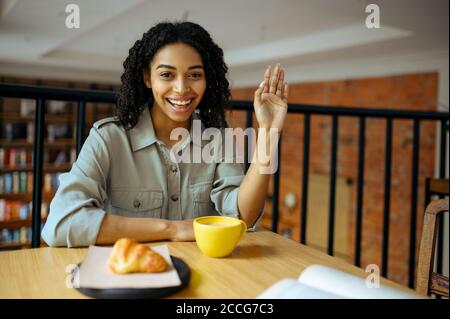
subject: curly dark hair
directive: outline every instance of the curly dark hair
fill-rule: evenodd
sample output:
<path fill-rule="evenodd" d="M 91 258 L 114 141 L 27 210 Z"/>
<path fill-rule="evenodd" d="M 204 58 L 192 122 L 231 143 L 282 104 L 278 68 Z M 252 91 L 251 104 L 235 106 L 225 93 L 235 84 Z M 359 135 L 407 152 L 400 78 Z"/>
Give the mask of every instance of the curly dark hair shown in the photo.
<path fill-rule="evenodd" d="M 156 52 L 165 45 L 176 43 L 184 43 L 196 49 L 203 61 L 206 81 L 206 89 L 203 97 L 198 107 L 200 111 L 200 118 L 205 127 L 213 127 L 222 128 L 228 126 L 225 119 L 225 109 L 229 107 L 230 94 L 229 89 L 229 83 L 226 77 L 228 69 L 223 57 L 223 51 L 212 39 L 208 32 L 198 24 L 190 22 L 161 22 L 144 33 L 142 39 L 136 41 L 129 51 L 129 55 L 123 63 L 124 71 L 121 77 L 122 83 L 117 96 L 116 115 L 125 129 L 132 129 L 137 123 L 140 115 L 146 106 L 151 108 L 153 104 L 153 95 L 150 89 L 145 86 L 142 71 L 148 70 L 149 64 Z"/>

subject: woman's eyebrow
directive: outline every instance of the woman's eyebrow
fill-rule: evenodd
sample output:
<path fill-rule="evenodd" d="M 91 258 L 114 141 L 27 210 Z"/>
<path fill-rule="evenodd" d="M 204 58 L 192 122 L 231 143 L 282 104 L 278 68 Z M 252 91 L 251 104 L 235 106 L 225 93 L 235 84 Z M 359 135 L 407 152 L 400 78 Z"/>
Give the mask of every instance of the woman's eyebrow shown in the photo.
<path fill-rule="evenodd" d="M 195 66 L 191 66 L 187 69 L 189 70 L 199 68 L 203 69 L 205 68 L 201 65 L 193 65 Z"/>
<path fill-rule="evenodd" d="M 177 69 L 173 66 L 164 64 L 161 64 L 157 66 L 156 70 L 160 68 L 166 68 L 175 70 Z M 203 66 L 201 65 L 193 65 L 188 68 L 188 70 L 200 68 L 203 69 Z"/>

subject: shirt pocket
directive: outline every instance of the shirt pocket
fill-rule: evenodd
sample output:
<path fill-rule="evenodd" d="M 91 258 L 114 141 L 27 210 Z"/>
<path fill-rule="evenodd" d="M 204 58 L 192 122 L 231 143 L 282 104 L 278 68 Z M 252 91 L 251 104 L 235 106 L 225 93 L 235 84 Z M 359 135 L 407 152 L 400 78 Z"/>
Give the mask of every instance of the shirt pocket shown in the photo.
<path fill-rule="evenodd" d="M 120 210 L 121 215 L 131 217 L 146 217 L 161 218 L 162 208 L 164 200 L 163 193 L 161 190 L 134 189 L 113 189 L 111 192 L 111 205 Z"/>
<path fill-rule="evenodd" d="M 192 185 L 192 181 L 190 185 L 190 190 L 192 195 L 194 210 L 194 217 L 202 216 L 215 215 L 217 214 L 215 210 L 211 201 L 210 196 L 212 188 L 212 183 L 205 181 L 206 182 L 201 182 L 193 184 Z"/>

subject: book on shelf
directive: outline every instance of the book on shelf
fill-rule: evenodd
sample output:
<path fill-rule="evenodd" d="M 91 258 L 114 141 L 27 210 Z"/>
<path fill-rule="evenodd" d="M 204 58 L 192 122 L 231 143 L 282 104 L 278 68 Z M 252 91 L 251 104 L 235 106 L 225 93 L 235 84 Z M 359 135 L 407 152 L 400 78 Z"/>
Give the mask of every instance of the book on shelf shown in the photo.
<path fill-rule="evenodd" d="M 19 227 L 21 228 L 13 229 L 2 229 L 0 235 L 0 244 L 6 245 L 9 243 L 20 243 L 25 244 L 30 241 L 32 236 L 32 232 L 31 227 Z"/>
<path fill-rule="evenodd" d="M 0 248 L 8 248 L 12 246 L 18 248 L 22 245 L 30 243 L 32 236 L 32 231 L 30 226 L 31 222 L 32 203 L 30 202 L 26 203 L 21 201 L 8 201 L 0 198 Z M 41 205 L 41 217 L 43 220 L 41 223 L 41 229 L 44 227 L 44 220 L 48 214 L 48 204 L 44 201 Z M 15 224 L 3 224 L 1 223 L 13 222 Z M 25 223 L 21 223 L 22 220 Z"/>
<path fill-rule="evenodd" d="M 5 129 L 4 135 L 7 141 L 11 142 L 11 141 L 19 139 L 27 139 L 27 131 L 28 133 L 27 127 L 27 123 L 25 122 L 16 122 L 14 123 L 6 123 L 4 127 Z"/>
<path fill-rule="evenodd" d="M 47 102 L 46 109 L 48 114 L 54 115 L 67 114 L 67 101 L 48 100 Z M 23 117 L 34 117 L 36 109 L 36 101 L 33 99 L 20 99 L 20 115 Z"/>
<path fill-rule="evenodd" d="M 20 171 L 22 172 L 19 172 L 19 192 L 27 192 L 28 188 L 28 176 L 31 175 L 24 171 Z M 32 189 L 31 187 L 30 190 Z"/>
<path fill-rule="evenodd" d="M 1 180 L 0 184 L 1 190 L 0 188 L 1 193 L 11 193 L 12 191 L 12 174 L 8 173 L 0 175 L 0 180 Z"/>
<path fill-rule="evenodd" d="M 0 194 L 14 194 L 31 193 L 33 190 L 33 172 L 15 171 L 11 172 L 0 174 Z M 59 186 L 59 178 L 62 173 L 60 172 L 53 173 L 45 173 L 43 181 L 43 191 L 51 193 L 56 191 Z"/>
<path fill-rule="evenodd" d="M 14 168 L 23 168 L 33 163 L 33 150 L 24 148 L 8 148 L 0 147 L 0 169 L 5 167 Z"/>
<path fill-rule="evenodd" d="M 33 163 L 34 155 L 33 149 L 20 147 L 17 148 L 13 147 L 0 147 L 0 170 L 5 168 L 12 169 L 21 169 L 29 167 L 32 167 Z M 76 151 L 74 147 L 70 149 L 44 149 L 43 159 L 44 165 L 50 165 L 56 168 L 58 167 L 62 167 L 66 164 L 72 164 L 76 159 Z"/>
<path fill-rule="evenodd" d="M 20 104 L 20 113 L 21 117 L 31 117 L 35 115 L 36 105 L 36 101 L 33 99 L 21 99 Z"/>
<path fill-rule="evenodd" d="M 9 142 L 19 141 L 23 142 L 25 140 L 28 144 L 33 144 L 35 140 L 35 126 L 33 122 L 17 122 L 11 123 L 5 123 L 1 137 L 5 139 Z M 65 123 L 52 123 L 52 124 L 46 124 L 45 139 L 48 143 L 52 143 L 60 139 L 72 139 L 74 131 L 71 124 Z"/>
<path fill-rule="evenodd" d="M 77 153 L 75 148 L 72 148 L 70 151 L 70 162 L 71 164 L 75 163 L 77 157 Z"/>
<path fill-rule="evenodd" d="M 70 128 L 68 124 L 48 124 L 47 127 L 47 141 L 51 143 L 55 142 L 58 139 L 66 138 L 70 138 L 71 136 L 71 132 Z"/>
<path fill-rule="evenodd" d="M 20 172 L 16 171 L 12 173 L 12 193 L 19 193 L 20 189 L 20 184 L 19 173 Z"/>
<path fill-rule="evenodd" d="M 26 139 L 28 143 L 34 143 L 35 139 L 35 126 L 33 122 L 28 122 L 27 125 L 27 139 Z"/>
<path fill-rule="evenodd" d="M 49 174 L 51 173 L 46 173 L 44 176 L 44 184 L 43 191 L 45 192 L 49 192 L 56 191 L 59 185 L 59 178 L 61 174 L 62 173 L 57 173 Z"/>
<path fill-rule="evenodd" d="M 32 202 L 29 202 L 17 200 L 12 200 L 0 199 L 0 222 L 16 221 L 21 220 L 26 220 L 31 219 L 32 209 Z M 41 204 L 40 214 L 42 218 L 46 218 L 48 214 L 48 203 L 44 201 Z"/>
<path fill-rule="evenodd" d="M 32 239 L 32 228 L 24 226 L 23 227 L 12 229 L 0 229 L 0 249 L 9 248 L 12 246 L 12 248 L 19 248 L 30 244 Z M 41 224 L 41 230 L 44 226 L 44 223 Z"/>
<path fill-rule="evenodd" d="M 60 151 L 57 155 L 54 161 L 54 165 L 56 166 L 60 166 L 68 162 L 68 158 L 67 157 L 66 152 L 62 151 Z"/>
<path fill-rule="evenodd" d="M 49 100 L 51 101 L 48 101 L 47 109 L 49 114 L 55 115 L 66 114 L 67 112 L 67 102 L 65 101 Z"/>
<path fill-rule="evenodd" d="M 286 278 L 277 282 L 259 295 L 258 299 L 419 299 L 423 297 L 395 288 L 389 287 L 374 280 L 374 274 L 368 274 L 368 278 L 364 279 L 333 268 L 321 265 L 311 265 L 305 269 L 297 279 Z"/>

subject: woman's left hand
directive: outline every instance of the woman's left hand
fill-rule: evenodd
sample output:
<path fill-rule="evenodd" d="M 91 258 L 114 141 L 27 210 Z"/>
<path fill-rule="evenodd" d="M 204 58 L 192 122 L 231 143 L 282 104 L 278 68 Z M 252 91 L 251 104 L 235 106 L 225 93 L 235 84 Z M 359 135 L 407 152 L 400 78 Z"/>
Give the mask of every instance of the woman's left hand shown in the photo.
<path fill-rule="evenodd" d="M 271 128 L 276 128 L 280 132 L 282 130 L 287 111 L 288 85 L 284 80 L 284 71 L 278 63 L 275 67 L 271 77 L 271 65 L 265 71 L 263 81 L 255 92 L 254 103 L 255 114 L 260 128 L 270 129 Z"/>

